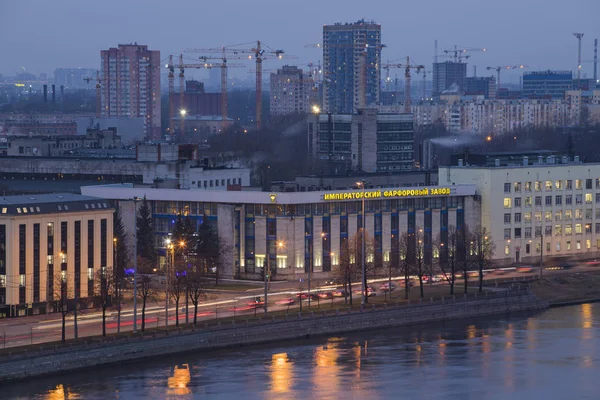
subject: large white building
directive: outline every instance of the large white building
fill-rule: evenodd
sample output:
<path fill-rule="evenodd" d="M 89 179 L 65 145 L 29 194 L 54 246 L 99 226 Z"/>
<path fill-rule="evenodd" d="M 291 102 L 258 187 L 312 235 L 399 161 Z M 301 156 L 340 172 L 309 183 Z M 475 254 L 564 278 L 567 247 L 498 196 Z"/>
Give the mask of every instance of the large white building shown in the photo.
<path fill-rule="evenodd" d="M 449 186 L 470 184 L 476 186 L 476 193 L 481 199 L 481 224 L 490 234 L 495 246 L 494 260 L 508 264 L 518 262 L 539 262 L 543 251 L 543 257 L 567 256 L 582 259 L 597 257 L 600 253 L 600 163 L 583 164 L 576 158 L 572 160 L 550 156 L 532 160 L 525 157 L 520 165 L 482 167 L 474 166 L 461 166 L 439 167 L 439 186 Z"/>
<path fill-rule="evenodd" d="M 70 194 L 47 194 L 28 196 L 6 196 L 0 199 L 0 317 L 42 314 L 53 311 L 53 303 L 59 299 L 60 280 L 67 282 L 67 297 L 72 300 L 76 294 L 81 301 L 91 300 L 97 287 L 97 272 L 103 268 L 113 266 L 113 214 L 114 210 L 106 199 Z"/>
<path fill-rule="evenodd" d="M 216 226 L 220 242 L 225 250 L 223 258 L 224 270 L 222 275 L 228 277 L 259 278 L 268 256 L 272 273 L 288 279 L 305 278 L 309 270 L 319 278 L 329 277 L 339 265 L 340 252 L 344 242 L 352 239 L 361 227 L 363 190 L 348 190 L 274 193 L 264 192 L 229 192 L 165 189 L 135 188 L 130 185 L 82 186 L 82 194 L 117 200 L 121 211 L 126 229 L 133 230 L 133 197 L 145 197 L 151 202 L 157 246 L 164 249 L 165 239 L 173 229 L 178 214 L 186 215 L 197 224 L 208 221 Z M 448 227 L 477 226 L 480 213 L 474 185 L 469 185 L 366 188 L 365 193 L 365 209 L 366 231 L 374 240 L 375 256 L 384 264 L 399 264 L 399 241 L 402 233 L 419 231 L 423 233 L 425 261 L 431 262 L 434 256 L 433 243 L 438 237 L 443 241 L 447 241 Z"/>

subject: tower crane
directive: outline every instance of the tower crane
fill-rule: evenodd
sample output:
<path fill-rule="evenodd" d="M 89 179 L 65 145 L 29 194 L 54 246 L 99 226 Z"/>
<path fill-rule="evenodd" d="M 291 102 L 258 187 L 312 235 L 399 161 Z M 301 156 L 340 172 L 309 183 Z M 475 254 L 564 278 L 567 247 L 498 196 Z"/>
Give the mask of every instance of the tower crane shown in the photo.
<path fill-rule="evenodd" d="M 223 61 L 219 64 L 221 71 L 221 110 L 222 120 L 226 121 L 228 117 L 228 105 L 227 70 L 228 66 L 227 61 L 233 59 L 244 59 L 244 57 L 230 57 L 226 54 L 224 46 L 220 48 L 200 48 L 186 49 L 185 52 L 196 53 L 204 53 L 210 55 L 202 55 L 198 58 L 206 63 L 210 60 L 219 60 Z M 220 56 L 215 55 L 220 52 Z M 212 68 L 215 64 L 210 64 Z"/>
<path fill-rule="evenodd" d="M 95 89 L 96 101 L 96 117 L 99 118 L 101 117 L 101 111 L 102 107 L 101 102 L 101 83 L 100 72 L 98 69 L 96 72 L 96 78 L 88 77 L 83 78 L 84 81 L 89 84 L 90 81 L 96 81 Z"/>
<path fill-rule="evenodd" d="M 573 35 L 577 38 L 578 42 L 578 54 L 577 75 L 577 88 L 579 91 L 580 87 L 580 83 L 581 63 L 581 41 L 584 35 L 584 33 L 573 33 Z"/>
<path fill-rule="evenodd" d="M 489 66 L 485 68 L 488 70 L 495 70 L 497 74 L 497 88 L 496 93 L 498 94 L 500 87 L 500 73 L 502 70 L 506 70 L 521 69 L 528 68 L 528 66 L 524 65 L 515 65 L 513 66 L 507 65 L 505 66 Z"/>
<path fill-rule="evenodd" d="M 209 69 L 218 67 L 223 69 L 223 63 L 184 63 L 182 55 L 180 59 L 178 67 L 181 70 L 179 75 L 180 81 L 179 83 L 180 87 L 180 107 L 183 111 L 185 77 L 184 73 L 185 69 L 193 68 L 198 69 L 204 68 Z M 169 62 L 166 66 L 169 71 L 169 91 L 170 107 L 169 128 L 172 136 L 174 133 L 174 103 L 172 100 L 174 96 L 174 72 L 175 68 L 172 56 L 169 56 Z M 228 64 L 225 68 L 232 67 L 230 68 L 240 67 L 244 67 L 244 64 Z M 226 119 L 223 119 L 223 128 L 225 123 Z"/>
<path fill-rule="evenodd" d="M 471 56 L 465 55 L 464 54 L 464 53 L 471 52 L 485 52 L 488 50 L 485 48 L 459 48 L 456 44 L 453 49 L 451 49 L 443 50 L 445 54 L 449 55 L 454 58 L 454 62 L 462 62 L 462 58 L 467 58 Z"/>
<path fill-rule="evenodd" d="M 406 64 L 383 64 L 381 67 L 385 69 L 390 68 L 401 68 L 405 69 L 405 92 L 404 113 L 410 113 L 411 109 L 411 69 L 415 69 L 417 74 L 423 69 L 425 69 L 425 65 L 421 65 L 411 64 L 410 56 L 406 56 Z"/>
<path fill-rule="evenodd" d="M 428 70 L 425 68 L 422 69 L 423 77 L 423 100 L 427 99 L 426 93 L 427 93 L 426 89 L 427 85 L 426 84 L 426 80 L 427 74 L 433 73 L 432 72 L 432 70 Z"/>

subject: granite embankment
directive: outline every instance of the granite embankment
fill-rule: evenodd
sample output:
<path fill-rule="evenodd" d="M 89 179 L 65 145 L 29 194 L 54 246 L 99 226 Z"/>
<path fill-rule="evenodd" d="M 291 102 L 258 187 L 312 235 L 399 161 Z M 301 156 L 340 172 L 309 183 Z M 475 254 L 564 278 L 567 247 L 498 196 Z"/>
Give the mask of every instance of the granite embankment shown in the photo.
<path fill-rule="evenodd" d="M 548 302 L 534 295 L 529 288 L 522 288 L 482 294 L 404 304 L 370 307 L 361 311 L 349 311 L 332 310 L 328 312 L 304 314 L 296 313 L 249 323 L 244 320 L 229 321 L 200 329 L 141 334 L 105 340 L 99 339 L 89 339 L 84 342 L 62 346 L 49 344 L 42 347 L 17 350 L 13 352 L 0 354 L 0 382 L 24 379 L 46 375 L 85 369 L 198 350 L 209 350 L 302 338 L 317 335 L 330 335 L 354 331 L 478 317 L 482 316 L 544 309 L 548 307 Z"/>

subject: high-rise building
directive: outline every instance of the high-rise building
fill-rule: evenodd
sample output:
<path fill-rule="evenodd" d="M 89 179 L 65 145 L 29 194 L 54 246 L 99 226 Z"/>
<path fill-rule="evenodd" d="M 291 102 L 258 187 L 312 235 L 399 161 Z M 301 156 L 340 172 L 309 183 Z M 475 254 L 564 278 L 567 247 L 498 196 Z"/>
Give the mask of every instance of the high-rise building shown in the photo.
<path fill-rule="evenodd" d="M 467 63 L 445 61 L 447 62 L 435 63 L 433 65 L 433 81 L 432 96 L 437 98 L 445 91 L 451 91 L 460 94 L 465 90 L 465 84 L 467 72 Z"/>
<path fill-rule="evenodd" d="M 413 118 L 412 114 L 381 114 L 372 108 L 359 110 L 356 114 L 329 114 L 310 115 L 308 122 L 308 145 L 310 155 L 327 169 L 326 173 L 337 174 L 343 174 L 349 171 L 380 172 L 394 172 L 412 169 L 414 161 L 413 145 L 414 141 Z"/>
<path fill-rule="evenodd" d="M 161 108 L 160 85 L 160 51 L 148 50 L 148 46 L 135 44 L 127 44 L 101 51 L 102 107 L 102 117 L 144 117 L 145 138 L 158 139 L 161 135 L 161 120 L 160 116 Z"/>
<path fill-rule="evenodd" d="M 364 56 L 366 60 L 366 82 L 365 86 L 366 98 L 366 106 L 379 104 L 381 51 L 381 25 L 363 20 L 352 23 L 328 25 L 323 26 L 324 95 L 325 103 L 325 111 L 335 113 L 353 113 L 359 106 L 359 94 L 361 83 L 360 72 Z M 366 56 L 362 54 L 366 52 Z"/>
<path fill-rule="evenodd" d="M 571 71 L 554 71 L 548 70 L 546 71 L 541 71 L 525 72 L 523 75 L 523 97 L 528 98 L 547 98 L 560 99 L 564 98 L 566 90 L 572 90 L 573 79 L 573 75 Z"/>
<path fill-rule="evenodd" d="M 309 97 L 312 91 L 313 83 L 313 79 L 307 75 L 300 69 L 295 66 L 285 66 L 270 75 L 270 115 L 284 115 L 296 113 L 305 113 L 309 112 Z"/>

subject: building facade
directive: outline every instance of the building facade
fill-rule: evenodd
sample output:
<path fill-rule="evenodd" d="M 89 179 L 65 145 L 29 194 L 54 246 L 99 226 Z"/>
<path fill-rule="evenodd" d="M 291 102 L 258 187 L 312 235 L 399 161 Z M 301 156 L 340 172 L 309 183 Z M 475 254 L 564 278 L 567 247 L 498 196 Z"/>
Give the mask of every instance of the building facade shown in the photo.
<path fill-rule="evenodd" d="M 376 109 L 369 108 L 361 110 L 356 114 L 326 114 L 312 115 L 308 117 L 308 143 L 309 153 L 311 157 L 326 166 L 331 173 L 342 174 L 349 170 L 369 172 L 390 172 L 408 170 L 413 169 L 414 159 L 413 148 L 414 140 L 413 119 L 412 114 L 379 114 Z"/>
<path fill-rule="evenodd" d="M 600 164 L 583 164 L 576 158 L 571 162 L 567 157 L 541 156 L 536 159 L 523 158 L 522 165 L 477 167 L 473 166 L 439 167 L 439 184 L 443 186 L 470 184 L 476 185 L 476 194 L 481 197 L 481 224 L 490 234 L 495 247 L 494 260 L 503 264 L 524 263 L 539 263 L 541 255 L 549 259 L 556 257 L 568 257 L 578 259 L 588 259 L 600 256 Z"/>
<path fill-rule="evenodd" d="M 566 90 L 572 90 L 573 80 L 573 75 L 571 71 L 554 71 L 548 70 L 546 71 L 538 71 L 526 72 L 524 73 L 522 82 L 523 86 L 523 97 L 528 98 L 547 98 L 560 99 L 564 98 Z"/>
<path fill-rule="evenodd" d="M 359 90 L 361 78 L 361 58 L 366 58 L 366 106 L 379 104 L 381 52 L 381 25 L 363 20 L 352 23 L 328 25 L 323 26 L 324 96 L 324 111 L 334 113 L 354 113 L 359 106 Z"/>
<path fill-rule="evenodd" d="M 435 63 L 433 65 L 433 71 L 432 96 L 437 99 L 443 93 L 450 90 L 460 94 L 464 92 L 466 83 L 466 77 L 467 73 L 466 69 L 467 65 L 466 63 L 446 61 L 447 62 Z"/>
<path fill-rule="evenodd" d="M 97 294 L 97 274 L 103 268 L 113 267 L 113 209 L 105 199 L 69 194 L 49 194 L 30 196 L 6 196 L 0 199 L 0 318 L 48 313 L 54 311 L 54 305 L 61 297 L 61 282 L 66 282 L 66 294 L 69 299 L 91 300 Z"/>
<path fill-rule="evenodd" d="M 63 86 L 68 89 L 89 89 L 95 87 L 96 69 L 88 68 L 56 68 L 54 72 L 54 83 L 58 86 Z M 91 83 L 86 82 L 86 78 L 91 78 Z"/>
<path fill-rule="evenodd" d="M 486 99 L 496 99 L 496 90 L 497 86 L 495 77 L 467 77 L 465 80 L 465 94 L 470 95 L 482 95 Z"/>
<path fill-rule="evenodd" d="M 271 73 L 270 78 L 270 115 L 274 116 L 279 115 L 285 115 L 297 113 L 310 113 L 309 100 L 314 83 L 313 78 L 303 73 L 303 70 L 293 66 L 284 66 L 275 73 Z"/>
<path fill-rule="evenodd" d="M 147 139 L 159 139 L 161 135 L 160 57 L 160 51 L 149 50 L 147 46 L 135 44 L 121 44 L 116 48 L 101 51 L 101 88 L 102 117 L 144 117 L 145 135 Z"/>
<path fill-rule="evenodd" d="M 98 194 L 105 198 L 118 200 L 122 215 L 133 215 L 133 197 L 146 197 L 152 205 L 157 246 L 164 249 L 166 238 L 173 228 L 178 214 L 188 215 L 197 225 L 208 221 L 217 228 L 220 245 L 224 248 L 222 277 L 259 278 L 267 263 L 272 274 L 285 279 L 305 279 L 309 269 L 315 278 L 325 278 L 334 275 L 339 265 L 341 252 L 347 242 L 357 235 L 362 223 L 362 201 L 364 196 L 366 233 L 373 239 L 374 253 L 370 257 L 378 258 L 380 265 L 399 262 L 399 239 L 402 234 L 418 232 L 423 235 L 425 258 L 429 263 L 436 256 L 432 243 L 438 239 L 446 241 L 449 226 L 477 226 L 480 213 L 474 185 L 456 185 L 449 187 L 384 188 L 357 190 L 284 193 L 254 192 L 207 192 L 179 190 L 132 188 L 120 185 L 97 187 L 82 187 L 83 194 Z M 128 230 L 133 229 L 133 219 L 125 217 L 123 222 Z"/>

